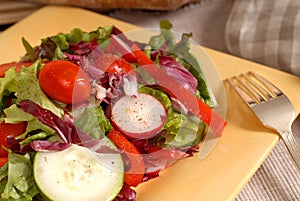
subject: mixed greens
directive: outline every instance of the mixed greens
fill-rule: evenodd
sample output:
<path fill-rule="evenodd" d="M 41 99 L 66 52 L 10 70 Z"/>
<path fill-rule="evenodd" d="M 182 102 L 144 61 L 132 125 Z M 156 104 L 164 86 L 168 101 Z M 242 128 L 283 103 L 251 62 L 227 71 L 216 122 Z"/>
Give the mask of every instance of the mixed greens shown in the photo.
<path fill-rule="evenodd" d="M 121 182 L 109 182 L 103 190 L 103 194 L 108 193 L 108 196 L 101 199 L 118 200 L 136 200 L 136 195 L 133 187 L 152 178 L 159 176 L 159 172 L 181 158 L 192 156 L 198 150 L 198 145 L 205 133 L 207 126 L 211 126 L 216 132 L 221 133 L 226 123 L 221 117 L 214 118 L 214 125 L 210 125 L 214 112 L 210 109 L 217 105 L 215 98 L 197 60 L 190 52 L 190 40 L 191 34 L 183 34 L 181 40 L 177 41 L 171 30 L 172 26 L 166 19 L 160 22 L 161 33 L 150 38 L 148 44 L 128 39 L 120 30 L 113 26 L 105 26 L 91 32 L 86 32 L 77 28 L 73 29 L 70 33 L 62 33 L 42 39 L 41 44 L 37 46 L 31 46 L 29 42 L 22 38 L 23 44 L 27 52 L 18 63 L 13 63 L 0 80 L 0 122 L 11 124 L 26 123 L 24 132 L 16 137 L 7 139 L 7 146 L 2 147 L 8 154 L 8 162 L 0 168 L 0 184 L 1 200 L 33 200 L 56 199 L 51 193 L 54 187 L 49 187 L 41 181 L 40 175 L 46 175 L 39 169 L 56 165 L 51 164 L 45 165 L 41 158 L 51 158 L 49 154 L 54 153 L 54 160 L 60 161 L 55 154 L 66 152 L 70 149 L 77 151 L 77 146 L 86 148 L 96 154 L 98 160 L 104 160 L 105 154 L 117 156 L 111 160 L 123 170 L 118 169 L 119 174 L 112 178 Z M 50 78 L 45 77 L 41 80 L 43 72 L 49 65 L 53 65 L 57 60 L 64 72 L 64 61 L 77 65 L 87 78 L 89 82 L 85 87 L 89 92 L 83 101 L 69 103 L 57 98 L 56 94 L 66 94 L 63 88 L 53 95 L 50 88 L 54 88 L 55 83 L 49 86 Z M 76 159 L 76 164 L 84 165 L 81 161 Z M 166 76 L 171 82 L 163 83 Z M 105 169 L 107 164 L 102 164 L 99 168 Z M 108 188 L 115 189 L 116 192 L 108 192 Z M 172 90 L 170 85 L 180 86 Z M 74 99 L 76 91 L 71 91 Z M 58 183 L 57 188 L 64 189 Z M 193 100 L 185 101 L 190 96 Z M 95 164 L 91 160 L 88 164 Z M 118 156 L 122 157 L 121 163 Z M 93 200 L 98 198 L 87 198 Z"/>

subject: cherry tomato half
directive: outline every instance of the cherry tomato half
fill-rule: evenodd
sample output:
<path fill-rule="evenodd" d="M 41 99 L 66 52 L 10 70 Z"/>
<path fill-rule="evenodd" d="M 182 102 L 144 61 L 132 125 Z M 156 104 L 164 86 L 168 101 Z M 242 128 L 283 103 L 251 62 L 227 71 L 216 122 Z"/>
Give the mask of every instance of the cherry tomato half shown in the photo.
<path fill-rule="evenodd" d="M 129 185 L 132 186 L 137 186 L 140 182 L 141 184 L 144 175 L 145 167 L 142 155 L 140 153 L 136 147 L 129 141 L 126 138 L 123 134 L 115 130 L 112 130 L 107 136 L 119 149 L 125 151 L 125 153 L 130 162 L 130 169 L 126 172 L 125 173 L 124 178 L 124 182 Z"/>
<path fill-rule="evenodd" d="M 7 151 L 2 148 L 2 145 L 9 148 L 9 146 L 7 142 L 7 139 L 10 138 L 15 137 L 24 133 L 25 132 L 27 123 L 25 122 L 21 122 L 17 124 L 13 124 L 2 122 L 0 124 L 0 145 L 1 143 L 0 150 L 0 157 L 7 157 L 8 153 Z"/>
<path fill-rule="evenodd" d="M 81 70 L 79 66 L 69 61 L 63 60 L 57 60 L 46 63 L 45 66 L 41 70 L 39 74 L 39 82 L 40 86 L 45 93 L 50 97 L 63 103 L 69 104 L 78 103 L 83 101 L 87 99 L 90 95 L 91 91 L 91 86 L 87 74 L 82 70 Z"/>
<path fill-rule="evenodd" d="M 0 78 L 4 77 L 5 76 L 5 72 L 11 68 L 14 67 L 16 67 L 16 72 L 20 72 L 21 71 L 21 67 L 23 66 L 27 67 L 33 64 L 31 63 L 33 62 L 18 62 L 20 63 L 15 62 L 11 62 L 9 63 L 1 64 L 0 67 Z"/>

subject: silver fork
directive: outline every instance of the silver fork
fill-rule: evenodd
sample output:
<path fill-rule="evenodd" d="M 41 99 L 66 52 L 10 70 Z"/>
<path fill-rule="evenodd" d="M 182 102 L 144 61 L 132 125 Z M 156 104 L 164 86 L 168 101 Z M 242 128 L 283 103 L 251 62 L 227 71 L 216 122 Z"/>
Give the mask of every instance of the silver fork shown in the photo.
<path fill-rule="evenodd" d="M 300 151 L 298 146 L 294 138 L 291 128 L 292 123 L 294 120 L 295 112 L 293 107 L 291 103 L 284 93 L 271 83 L 265 79 L 261 76 L 253 72 L 249 72 L 247 73 L 238 75 L 225 80 L 230 84 L 253 111 L 263 124 L 265 126 L 275 130 L 279 133 L 281 138 L 284 142 L 286 146 L 297 166 L 300 170 Z"/>

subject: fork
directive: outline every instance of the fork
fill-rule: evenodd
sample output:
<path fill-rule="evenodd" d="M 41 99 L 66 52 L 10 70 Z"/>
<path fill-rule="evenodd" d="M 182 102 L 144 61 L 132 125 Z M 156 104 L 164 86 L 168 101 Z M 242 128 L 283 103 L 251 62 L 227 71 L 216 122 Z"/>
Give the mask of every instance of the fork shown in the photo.
<path fill-rule="evenodd" d="M 278 132 L 280 136 L 296 164 L 300 170 L 300 151 L 298 146 L 294 138 L 291 127 L 292 123 L 294 120 L 295 112 L 293 107 L 290 101 L 283 92 L 271 83 L 261 76 L 256 73 L 250 71 L 246 73 L 231 77 L 225 80 L 230 84 L 241 97 L 253 111 L 262 123 L 265 126 L 274 130 Z"/>

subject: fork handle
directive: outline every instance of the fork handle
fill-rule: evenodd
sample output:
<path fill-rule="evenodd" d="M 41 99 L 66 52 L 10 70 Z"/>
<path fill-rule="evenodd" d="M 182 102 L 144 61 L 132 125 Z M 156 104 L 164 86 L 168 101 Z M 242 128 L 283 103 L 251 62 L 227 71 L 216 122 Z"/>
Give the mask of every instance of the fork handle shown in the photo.
<path fill-rule="evenodd" d="M 300 170 L 300 150 L 293 136 L 293 134 L 291 130 L 285 132 L 281 132 L 281 136 L 287 148 L 296 164 L 299 170 Z"/>

